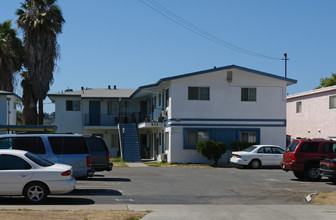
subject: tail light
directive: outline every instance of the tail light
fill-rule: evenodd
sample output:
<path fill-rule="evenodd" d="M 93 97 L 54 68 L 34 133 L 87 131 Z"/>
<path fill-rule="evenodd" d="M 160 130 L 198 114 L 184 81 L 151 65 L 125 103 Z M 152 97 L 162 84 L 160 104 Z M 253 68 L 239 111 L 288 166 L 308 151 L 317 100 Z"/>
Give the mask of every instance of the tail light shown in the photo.
<path fill-rule="evenodd" d="M 106 159 L 109 160 L 110 156 L 110 152 L 108 151 L 106 155 Z"/>
<path fill-rule="evenodd" d="M 237 158 L 241 158 L 241 156 L 237 154 L 232 154 L 232 156 L 235 156 Z"/>
<path fill-rule="evenodd" d="M 296 162 L 296 158 L 294 154 L 293 154 L 290 156 L 291 162 Z"/>
<path fill-rule="evenodd" d="M 91 167 L 91 162 L 92 164 L 91 157 L 92 156 L 87 156 L 86 159 L 87 163 L 87 167 Z"/>
<path fill-rule="evenodd" d="M 60 174 L 63 176 L 70 176 L 71 174 L 71 170 L 68 170 L 66 171 Z"/>

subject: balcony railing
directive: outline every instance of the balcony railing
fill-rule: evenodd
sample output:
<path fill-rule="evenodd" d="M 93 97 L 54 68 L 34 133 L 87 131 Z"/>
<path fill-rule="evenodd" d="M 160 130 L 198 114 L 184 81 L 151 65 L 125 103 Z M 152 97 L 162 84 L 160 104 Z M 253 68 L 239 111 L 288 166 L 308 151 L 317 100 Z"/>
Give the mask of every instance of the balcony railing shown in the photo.
<path fill-rule="evenodd" d="M 130 113 L 126 114 L 125 113 L 121 114 L 85 114 L 84 117 L 84 126 L 116 126 L 120 123 L 126 124 L 131 123 L 140 123 L 146 121 L 157 121 L 162 120 L 161 113 L 161 109 L 154 109 L 154 111 L 150 114 L 146 114 L 139 112 Z"/>

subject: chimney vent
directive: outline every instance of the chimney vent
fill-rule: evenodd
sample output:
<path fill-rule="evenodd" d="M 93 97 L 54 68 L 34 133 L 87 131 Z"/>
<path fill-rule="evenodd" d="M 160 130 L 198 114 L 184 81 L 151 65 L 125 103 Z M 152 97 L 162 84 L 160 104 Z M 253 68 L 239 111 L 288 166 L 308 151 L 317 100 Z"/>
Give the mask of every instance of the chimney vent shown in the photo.
<path fill-rule="evenodd" d="M 112 86 L 108 85 L 108 89 L 111 89 L 111 87 Z"/>
<path fill-rule="evenodd" d="M 114 89 L 117 89 L 116 85 L 114 85 Z"/>

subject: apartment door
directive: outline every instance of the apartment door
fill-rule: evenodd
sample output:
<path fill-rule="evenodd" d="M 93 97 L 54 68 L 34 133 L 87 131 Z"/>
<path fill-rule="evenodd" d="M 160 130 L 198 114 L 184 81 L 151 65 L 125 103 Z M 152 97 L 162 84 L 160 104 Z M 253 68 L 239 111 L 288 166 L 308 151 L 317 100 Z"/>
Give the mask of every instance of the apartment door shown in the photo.
<path fill-rule="evenodd" d="M 89 101 L 89 122 L 91 126 L 94 125 L 100 125 L 100 101 Z"/>
<path fill-rule="evenodd" d="M 141 101 L 140 104 L 140 117 L 139 121 L 141 122 L 145 121 L 145 118 L 148 112 L 147 111 L 147 101 Z"/>

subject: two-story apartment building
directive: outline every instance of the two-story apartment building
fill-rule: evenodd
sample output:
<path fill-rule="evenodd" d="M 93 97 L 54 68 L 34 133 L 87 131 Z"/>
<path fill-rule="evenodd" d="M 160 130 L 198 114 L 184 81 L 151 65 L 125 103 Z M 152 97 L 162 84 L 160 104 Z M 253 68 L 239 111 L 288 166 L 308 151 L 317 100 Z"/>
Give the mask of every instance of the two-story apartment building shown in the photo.
<path fill-rule="evenodd" d="M 336 138 L 336 86 L 332 86 L 300 93 L 287 96 L 287 135 L 293 139 L 298 138 Z"/>
<path fill-rule="evenodd" d="M 17 95 L 14 93 L 0 90 L 0 134 L 8 133 L 7 129 L 8 125 L 16 125 L 16 109 L 17 103 L 21 103 L 21 98 Z"/>
<path fill-rule="evenodd" d="M 197 140 L 209 139 L 226 143 L 230 150 L 230 144 L 235 141 L 258 142 L 262 144 L 275 144 L 285 147 L 286 139 L 286 87 L 297 82 L 295 80 L 234 65 L 228 66 L 163 78 L 153 84 L 142 86 L 135 90 L 111 88 L 103 89 L 84 89 L 77 91 L 68 91 L 61 93 L 49 94 L 49 98 L 56 104 L 56 120 L 57 132 L 75 132 L 103 136 L 113 156 L 117 155 L 120 146 L 129 142 L 124 138 L 129 129 L 118 125 L 135 123 L 142 158 L 166 158 L 170 162 L 188 163 L 203 162 L 210 162 L 196 151 L 196 144 Z M 227 161 L 227 155 L 223 155 L 221 163 Z"/>

